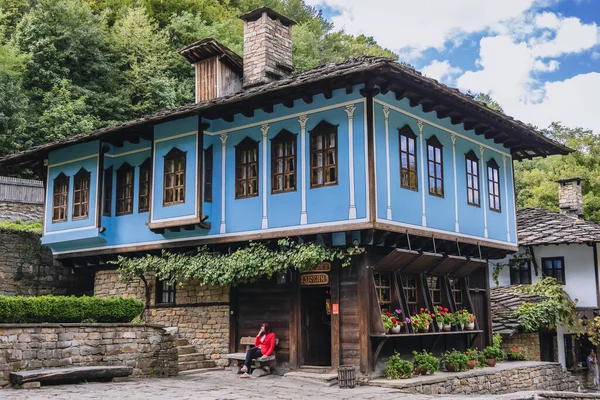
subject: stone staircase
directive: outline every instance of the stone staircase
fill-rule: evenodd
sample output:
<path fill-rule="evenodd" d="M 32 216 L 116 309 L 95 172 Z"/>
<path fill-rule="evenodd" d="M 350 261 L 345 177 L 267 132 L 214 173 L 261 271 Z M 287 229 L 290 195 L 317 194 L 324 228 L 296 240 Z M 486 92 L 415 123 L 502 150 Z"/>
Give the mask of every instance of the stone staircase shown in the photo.
<path fill-rule="evenodd" d="M 216 364 L 214 360 L 207 359 L 205 355 L 198 352 L 195 346 L 190 344 L 187 339 L 179 338 L 173 341 L 176 347 L 177 347 L 179 360 L 178 364 L 179 372 L 189 371 L 210 368 L 215 368 Z"/>

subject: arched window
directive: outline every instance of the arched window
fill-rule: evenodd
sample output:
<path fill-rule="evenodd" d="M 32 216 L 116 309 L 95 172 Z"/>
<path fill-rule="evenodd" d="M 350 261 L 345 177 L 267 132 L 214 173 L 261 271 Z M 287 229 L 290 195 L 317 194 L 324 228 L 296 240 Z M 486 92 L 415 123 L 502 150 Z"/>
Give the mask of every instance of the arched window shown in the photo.
<path fill-rule="evenodd" d="M 311 188 L 334 185 L 338 183 L 338 148 L 337 135 L 338 127 L 322 120 L 310 133 L 310 145 L 311 151 L 310 155 L 311 161 Z"/>
<path fill-rule="evenodd" d="M 61 172 L 54 180 L 53 185 L 52 222 L 60 222 L 67 221 L 68 205 L 69 179 L 70 178 Z"/>
<path fill-rule="evenodd" d="M 186 181 L 186 153 L 174 147 L 171 151 L 164 156 L 164 181 L 163 206 L 168 206 L 185 203 Z"/>
<path fill-rule="evenodd" d="M 488 161 L 487 166 L 488 189 L 489 199 L 489 206 L 490 210 L 500 212 L 501 210 L 501 206 L 499 172 L 499 166 L 493 158 Z"/>
<path fill-rule="evenodd" d="M 235 193 L 236 199 L 240 199 L 258 196 L 258 172 L 259 168 L 258 157 L 258 142 L 246 136 L 236 147 L 236 189 Z"/>
<path fill-rule="evenodd" d="M 296 158 L 297 142 L 296 135 L 284 129 L 272 139 L 271 147 L 272 153 L 271 159 L 272 165 L 271 167 L 272 177 L 271 189 L 273 194 L 277 193 L 292 192 L 297 190 L 296 181 L 297 177 Z"/>
<path fill-rule="evenodd" d="M 86 219 L 89 215 L 89 204 L 90 182 L 91 173 L 82 168 L 81 168 L 74 177 L 72 216 L 73 219 Z"/>
<path fill-rule="evenodd" d="M 443 147 L 439 141 L 434 135 L 427 140 L 428 175 L 429 185 L 429 194 L 440 197 L 444 197 L 443 172 Z"/>
<path fill-rule="evenodd" d="M 138 207 L 138 212 L 145 212 L 149 211 L 150 206 L 149 205 L 151 189 L 151 182 L 152 160 L 151 158 L 147 158 L 140 166 L 140 175 Z"/>
<path fill-rule="evenodd" d="M 403 128 L 399 129 L 400 168 L 400 173 L 401 187 L 413 190 L 418 190 L 417 158 L 416 145 L 416 136 L 412 130 L 407 124 Z"/>
<path fill-rule="evenodd" d="M 465 155 L 466 165 L 467 196 L 467 204 L 478 207 L 480 206 L 480 199 L 479 176 L 479 160 L 472 149 Z"/>
<path fill-rule="evenodd" d="M 131 214 L 133 213 L 134 178 L 134 167 L 125 162 L 117 171 L 116 194 L 116 216 L 122 215 Z"/>
<path fill-rule="evenodd" d="M 112 212 L 112 205 L 113 183 L 113 168 L 112 166 L 104 170 L 104 178 L 103 207 L 103 215 L 110 217 Z"/>

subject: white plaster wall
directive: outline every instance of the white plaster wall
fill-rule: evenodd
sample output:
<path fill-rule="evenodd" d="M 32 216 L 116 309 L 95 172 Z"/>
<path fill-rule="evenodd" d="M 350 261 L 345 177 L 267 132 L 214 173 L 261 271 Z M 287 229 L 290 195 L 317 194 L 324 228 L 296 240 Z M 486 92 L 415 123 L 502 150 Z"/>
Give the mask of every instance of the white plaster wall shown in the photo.
<path fill-rule="evenodd" d="M 541 279 L 541 259 L 548 257 L 565 257 L 565 275 L 566 285 L 564 286 L 566 291 L 572 299 L 578 299 L 577 306 L 582 308 L 591 307 L 597 307 L 596 277 L 595 276 L 593 255 L 593 248 L 586 245 L 573 244 L 569 245 L 560 245 L 534 246 L 534 252 L 537 263 L 540 268 L 539 275 L 535 276 L 535 271 L 532 265 L 531 272 L 533 282 Z M 510 285 L 510 273 L 508 267 L 504 267 L 499 276 L 499 286 Z M 503 260 L 498 260 L 490 261 L 490 283 L 491 287 L 495 287 L 492 277 L 494 265 L 500 262 L 506 264 L 513 257 L 510 256 Z M 524 250 L 519 253 L 523 254 Z"/>

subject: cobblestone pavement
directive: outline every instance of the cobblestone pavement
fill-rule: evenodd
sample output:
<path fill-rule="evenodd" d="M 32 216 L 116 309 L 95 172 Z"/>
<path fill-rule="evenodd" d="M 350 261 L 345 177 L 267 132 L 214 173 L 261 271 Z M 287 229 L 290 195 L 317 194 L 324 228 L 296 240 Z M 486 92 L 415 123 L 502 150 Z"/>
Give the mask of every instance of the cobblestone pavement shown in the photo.
<path fill-rule="evenodd" d="M 326 399 L 346 399 L 350 400 L 375 399 L 409 399 L 422 400 L 435 398 L 431 396 L 406 394 L 396 390 L 365 386 L 352 389 L 341 389 L 336 386 L 326 387 L 313 383 L 308 383 L 276 376 L 269 376 L 256 379 L 242 379 L 228 371 L 216 371 L 199 374 L 182 376 L 167 379 L 157 378 L 114 383 L 96 383 L 54 386 L 47 386 L 37 389 L 18 390 L 10 389 L 0 390 L 0 400 L 46 400 L 50 399 L 71 400 L 86 400 L 91 399 L 114 400 L 120 399 L 137 400 L 171 399 L 176 400 L 194 399 L 219 400 L 250 399 L 279 399 L 283 400 Z"/>

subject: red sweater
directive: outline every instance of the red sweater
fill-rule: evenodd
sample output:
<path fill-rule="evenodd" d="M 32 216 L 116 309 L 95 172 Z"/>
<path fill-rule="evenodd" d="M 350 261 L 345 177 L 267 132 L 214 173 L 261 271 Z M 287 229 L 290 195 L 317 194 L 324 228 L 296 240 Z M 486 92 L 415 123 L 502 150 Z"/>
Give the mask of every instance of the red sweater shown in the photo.
<path fill-rule="evenodd" d="M 273 353 L 275 345 L 276 339 L 275 341 L 275 336 L 273 332 L 272 332 L 268 334 L 267 334 L 261 344 L 260 337 L 260 336 L 257 335 L 255 341 L 255 346 L 261 349 L 261 352 L 263 356 L 269 356 Z"/>

